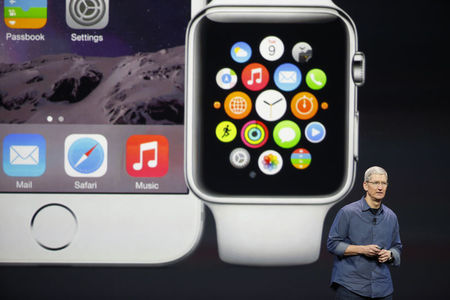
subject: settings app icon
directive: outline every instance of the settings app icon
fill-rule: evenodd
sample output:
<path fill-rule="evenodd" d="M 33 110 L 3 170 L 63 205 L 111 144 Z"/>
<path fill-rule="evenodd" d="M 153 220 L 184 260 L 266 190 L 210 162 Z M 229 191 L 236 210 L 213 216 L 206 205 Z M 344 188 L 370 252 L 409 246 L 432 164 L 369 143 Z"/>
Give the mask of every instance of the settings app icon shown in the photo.
<path fill-rule="evenodd" d="M 106 27 L 108 23 L 109 19 L 109 0 L 66 0 L 66 22 L 69 27 L 75 29 L 102 29 Z"/>

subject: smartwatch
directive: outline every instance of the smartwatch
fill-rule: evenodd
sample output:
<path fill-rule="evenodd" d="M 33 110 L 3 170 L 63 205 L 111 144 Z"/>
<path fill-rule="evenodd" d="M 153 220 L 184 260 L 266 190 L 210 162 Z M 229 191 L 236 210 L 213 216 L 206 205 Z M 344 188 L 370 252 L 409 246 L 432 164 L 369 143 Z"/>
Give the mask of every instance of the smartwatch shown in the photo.
<path fill-rule="evenodd" d="M 279 1 L 249 0 L 214 0 L 208 4 L 204 1 L 198 1 L 192 6 L 198 11 L 188 25 L 186 48 L 186 152 L 185 168 L 186 180 L 191 190 L 205 202 L 212 212 L 216 223 L 220 259 L 233 264 L 264 266 L 299 265 L 315 262 L 319 256 L 323 222 L 328 210 L 348 193 L 353 185 L 358 155 L 358 129 L 357 86 L 364 84 L 365 60 L 363 53 L 357 51 L 357 37 L 355 25 L 348 15 L 329 0 L 283 0 Z"/>

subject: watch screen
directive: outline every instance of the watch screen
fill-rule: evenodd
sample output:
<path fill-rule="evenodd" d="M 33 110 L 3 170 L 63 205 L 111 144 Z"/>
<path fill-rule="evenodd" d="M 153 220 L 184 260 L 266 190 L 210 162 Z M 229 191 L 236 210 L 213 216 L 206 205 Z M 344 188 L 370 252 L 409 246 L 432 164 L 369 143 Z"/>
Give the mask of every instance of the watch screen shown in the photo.
<path fill-rule="evenodd" d="M 198 153 L 194 156 L 198 165 L 196 181 L 200 187 L 215 195 L 283 195 L 290 196 L 303 195 L 316 196 L 336 193 L 342 186 L 346 178 L 348 131 L 347 127 L 348 111 L 347 91 L 348 81 L 348 34 L 346 24 L 338 17 L 305 18 L 299 17 L 279 22 L 271 22 L 248 19 L 229 22 L 213 14 L 199 21 L 196 33 L 196 48 L 194 66 L 197 76 L 194 85 L 198 96 L 195 100 L 195 110 L 200 112 L 195 124 L 197 130 L 194 134 L 198 142 Z"/>
<path fill-rule="evenodd" d="M 127 193 L 187 193 L 183 169 L 184 75 L 184 49 L 185 31 L 190 15 L 190 1 L 158 0 L 149 1 L 73 0 L 27 0 L 15 1 L 3 0 L 4 18 L 0 25 L 0 131 L 1 151 L 0 192 Z"/>

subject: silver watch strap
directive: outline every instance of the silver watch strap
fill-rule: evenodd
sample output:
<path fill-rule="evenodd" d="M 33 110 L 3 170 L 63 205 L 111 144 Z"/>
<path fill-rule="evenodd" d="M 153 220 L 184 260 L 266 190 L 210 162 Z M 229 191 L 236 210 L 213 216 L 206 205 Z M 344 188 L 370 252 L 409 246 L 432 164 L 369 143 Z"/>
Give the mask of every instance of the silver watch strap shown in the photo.
<path fill-rule="evenodd" d="M 327 212 L 332 205 L 250 205 L 218 204 L 207 202 L 207 206 L 211 209 L 215 220 L 218 239 L 219 256 L 225 262 L 236 264 L 262 266 L 300 265 L 311 263 L 319 258 L 323 224 Z"/>

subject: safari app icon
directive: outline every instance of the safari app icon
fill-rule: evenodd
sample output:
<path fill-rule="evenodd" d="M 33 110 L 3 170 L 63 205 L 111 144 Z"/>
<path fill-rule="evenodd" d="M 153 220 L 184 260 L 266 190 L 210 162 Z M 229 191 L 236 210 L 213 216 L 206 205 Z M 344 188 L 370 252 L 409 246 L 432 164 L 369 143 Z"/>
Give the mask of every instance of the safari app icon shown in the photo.
<path fill-rule="evenodd" d="M 109 20 L 109 0 L 66 0 L 66 22 L 69 27 L 73 29 L 101 29 L 105 28 L 108 24 Z"/>
<path fill-rule="evenodd" d="M 108 148 L 106 139 L 103 135 L 95 134 L 73 134 L 66 137 L 65 142 L 65 163 L 64 165 L 66 174 L 72 177 L 101 177 L 106 173 L 107 169 Z"/>

